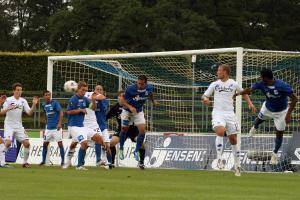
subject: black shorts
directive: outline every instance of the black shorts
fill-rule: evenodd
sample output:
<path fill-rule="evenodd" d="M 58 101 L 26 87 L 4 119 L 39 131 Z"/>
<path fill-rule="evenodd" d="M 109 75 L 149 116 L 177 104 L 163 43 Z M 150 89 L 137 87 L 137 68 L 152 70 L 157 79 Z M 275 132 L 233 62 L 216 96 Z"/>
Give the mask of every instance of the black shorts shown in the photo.
<path fill-rule="evenodd" d="M 128 137 L 129 138 L 130 138 L 132 142 L 136 142 L 136 139 L 139 133 L 139 131 L 137 127 L 132 125 L 131 126 L 130 125 L 126 134 L 126 141 Z M 120 133 L 120 131 L 118 130 L 112 135 L 118 137 L 119 137 Z"/>

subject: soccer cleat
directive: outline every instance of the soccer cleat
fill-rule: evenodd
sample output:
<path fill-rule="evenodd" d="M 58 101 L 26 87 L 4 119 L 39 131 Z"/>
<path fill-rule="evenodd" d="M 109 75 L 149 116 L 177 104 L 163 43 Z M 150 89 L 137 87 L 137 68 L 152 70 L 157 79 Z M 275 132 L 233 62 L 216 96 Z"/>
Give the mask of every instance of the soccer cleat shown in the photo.
<path fill-rule="evenodd" d="M 254 126 L 252 126 L 249 132 L 249 136 L 252 137 L 256 134 L 257 130 Z"/>
<path fill-rule="evenodd" d="M 236 176 L 240 177 L 241 175 L 241 169 L 240 164 L 236 164 L 238 165 L 235 165 L 235 173 L 234 171 L 235 176 Z"/>
<path fill-rule="evenodd" d="M 96 165 L 98 167 L 104 167 L 108 164 L 103 160 L 101 160 L 97 162 Z"/>
<path fill-rule="evenodd" d="M 41 166 L 45 165 L 45 162 L 42 161 L 39 165 Z"/>
<path fill-rule="evenodd" d="M 113 165 L 112 164 L 108 164 L 108 169 L 111 170 L 113 169 Z"/>
<path fill-rule="evenodd" d="M 119 158 L 120 160 L 124 160 L 124 154 L 123 150 L 120 149 L 119 152 Z"/>
<path fill-rule="evenodd" d="M 62 167 L 62 169 L 66 169 L 69 168 L 70 164 L 71 163 L 66 162 L 68 163 L 65 163 Z"/>
<path fill-rule="evenodd" d="M 278 157 L 276 153 L 272 152 L 272 155 L 270 160 L 270 164 L 273 165 L 277 165 L 278 163 Z"/>
<path fill-rule="evenodd" d="M 24 168 L 30 168 L 30 165 L 27 163 L 25 163 L 21 166 Z"/>
<path fill-rule="evenodd" d="M 15 168 L 13 166 L 6 164 L 2 165 L 0 165 L 0 168 Z"/>
<path fill-rule="evenodd" d="M 218 159 L 217 166 L 218 169 L 223 170 L 225 167 L 224 161 L 222 159 Z"/>
<path fill-rule="evenodd" d="M 139 152 L 134 151 L 134 153 L 133 154 L 136 161 L 140 161 L 140 159 Z"/>
<path fill-rule="evenodd" d="M 76 170 L 87 171 L 88 169 L 83 166 L 78 166 L 80 167 L 76 167 Z"/>
<path fill-rule="evenodd" d="M 145 165 L 140 163 L 139 162 L 138 167 L 142 170 L 146 169 L 145 168 Z"/>

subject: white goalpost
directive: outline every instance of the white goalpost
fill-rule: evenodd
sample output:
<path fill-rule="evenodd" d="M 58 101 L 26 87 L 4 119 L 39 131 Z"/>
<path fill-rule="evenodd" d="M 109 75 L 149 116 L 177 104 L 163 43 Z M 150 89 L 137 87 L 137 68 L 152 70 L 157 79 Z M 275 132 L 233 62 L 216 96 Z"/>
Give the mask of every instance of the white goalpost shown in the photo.
<path fill-rule="evenodd" d="M 145 104 L 145 115 L 148 133 L 147 140 L 147 157 L 145 161 L 149 167 L 202 169 L 214 168 L 215 163 L 214 137 L 211 125 L 211 107 L 203 106 L 200 100 L 201 96 L 209 84 L 216 79 L 216 72 L 218 64 L 230 64 L 232 71 L 231 77 L 237 81 L 243 88 L 248 87 L 259 79 L 261 69 L 268 68 L 273 70 L 275 77 L 283 80 L 291 84 L 296 94 L 299 95 L 300 89 L 300 52 L 269 51 L 263 50 L 246 49 L 240 47 L 236 48 L 211 49 L 161 52 L 93 55 L 65 56 L 54 56 L 48 57 L 47 89 L 52 92 L 55 97 L 68 97 L 63 90 L 63 83 L 69 80 L 86 81 L 90 89 L 99 83 L 105 87 L 109 98 L 115 99 L 117 91 L 136 81 L 137 77 L 142 74 L 147 76 L 150 83 L 154 85 L 155 96 L 160 103 L 160 107 L 154 108 L 149 104 Z M 262 170 L 271 171 L 278 171 L 287 170 L 290 164 L 291 155 L 287 155 L 288 145 L 293 132 L 299 131 L 300 109 L 299 104 L 295 109 L 292 122 L 288 126 L 280 153 L 282 162 L 277 166 L 270 166 L 268 156 L 274 146 L 274 129 L 273 122 L 267 122 L 262 125 L 257 136 L 250 138 L 247 134 L 256 115 L 251 114 L 241 97 L 237 97 L 235 103 L 235 111 L 242 128 L 240 141 L 242 149 L 241 159 L 242 167 L 248 171 Z M 260 108 L 265 96 L 258 92 L 250 96 L 256 107 Z M 232 157 L 230 148 L 225 148 L 224 155 L 227 164 L 226 169 L 232 169 Z M 112 131 L 117 125 L 112 121 L 109 126 Z"/>

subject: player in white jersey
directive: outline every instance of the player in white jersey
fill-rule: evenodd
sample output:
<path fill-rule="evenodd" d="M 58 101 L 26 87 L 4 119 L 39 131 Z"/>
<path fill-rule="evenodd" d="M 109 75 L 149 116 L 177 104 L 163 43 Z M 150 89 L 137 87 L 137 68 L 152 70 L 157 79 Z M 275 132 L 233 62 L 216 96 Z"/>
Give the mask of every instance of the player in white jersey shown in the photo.
<path fill-rule="evenodd" d="M 24 148 L 24 160 L 23 167 L 28 169 L 29 165 L 27 162 L 29 155 L 30 145 L 28 137 L 24 128 L 22 124 L 22 114 L 24 110 L 30 117 L 36 108 L 36 104 L 38 103 L 38 97 L 33 97 L 32 103 L 32 107 L 30 108 L 26 100 L 21 97 L 22 93 L 22 86 L 19 82 L 12 85 L 13 91 L 13 96 L 7 98 L 5 102 L 1 111 L 1 114 L 6 114 L 4 125 L 5 148 L 3 152 L 7 152 L 11 145 L 11 140 L 13 136 L 17 141 L 23 144 Z M 2 157 L 1 163 L 5 162 Z"/>
<path fill-rule="evenodd" d="M 214 130 L 216 134 L 216 138 L 217 164 L 217 168 L 222 169 L 225 167 L 222 159 L 223 145 L 223 138 L 226 132 L 230 141 L 234 158 L 235 170 L 235 175 L 240 176 L 241 169 L 240 168 L 239 152 L 240 150 L 237 144 L 237 134 L 239 134 L 240 130 L 239 124 L 235 115 L 233 103 L 234 103 L 233 95 L 237 92 L 239 92 L 243 90 L 238 84 L 237 82 L 229 78 L 230 72 L 230 68 L 227 64 L 223 64 L 218 67 L 217 75 L 218 80 L 210 84 L 208 88 L 202 97 L 203 103 L 208 106 L 210 102 L 209 98 L 214 94 L 214 102 L 212 114 L 212 125 Z M 247 101 L 248 105 L 252 112 L 256 112 L 256 109 L 252 103 L 248 95 L 243 95 L 243 98 Z"/>

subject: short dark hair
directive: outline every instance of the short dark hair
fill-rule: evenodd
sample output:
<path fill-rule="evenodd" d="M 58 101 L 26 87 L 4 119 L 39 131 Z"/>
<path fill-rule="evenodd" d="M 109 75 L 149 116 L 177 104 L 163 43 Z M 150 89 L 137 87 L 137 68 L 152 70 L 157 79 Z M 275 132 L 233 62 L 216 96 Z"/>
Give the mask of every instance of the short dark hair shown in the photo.
<path fill-rule="evenodd" d="M 138 80 L 144 80 L 146 84 L 147 82 L 147 77 L 144 75 L 139 75 L 138 78 Z"/>
<path fill-rule="evenodd" d="M 273 74 L 272 70 L 265 68 L 263 69 L 262 69 L 260 73 L 261 73 L 261 77 L 264 78 L 273 79 Z"/>
<path fill-rule="evenodd" d="M 121 89 L 122 90 L 119 90 L 117 94 L 118 94 L 118 96 L 123 93 L 125 93 L 125 91 Z"/>
<path fill-rule="evenodd" d="M 18 82 L 16 84 L 15 82 L 12 86 L 13 91 L 15 91 L 17 87 L 19 87 L 23 88 L 22 84 Z"/>
<path fill-rule="evenodd" d="M 220 64 L 219 67 L 220 67 L 227 72 L 228 75 L 230 75 L 231 70 L 229 65 L 227 64 Z"/>
<path fill-rule="evenodd" d="M 48 90 L 44 90 L 42 94 L 43 96 L 47 93 L 52 93 Z"/>

